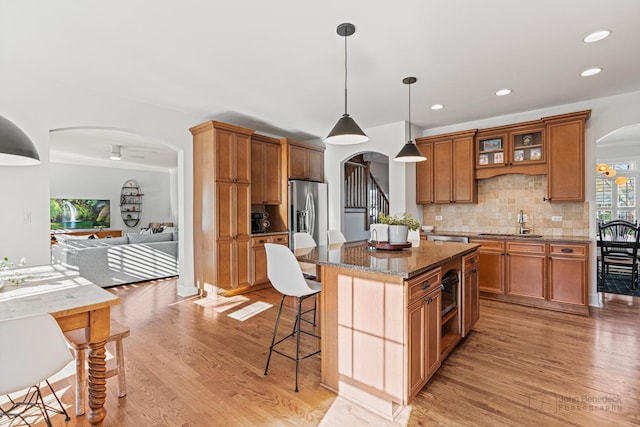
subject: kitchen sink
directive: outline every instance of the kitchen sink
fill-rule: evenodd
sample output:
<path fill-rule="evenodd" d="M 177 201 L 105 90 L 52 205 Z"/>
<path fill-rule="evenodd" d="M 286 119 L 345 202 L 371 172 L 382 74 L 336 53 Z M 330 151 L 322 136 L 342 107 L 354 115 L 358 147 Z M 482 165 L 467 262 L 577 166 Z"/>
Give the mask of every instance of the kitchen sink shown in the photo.
<path fill-rule="evenodd" d="M 542 236 L 543 235 L 525 234 L 518 234 L 512 233 L 514 234 L 493 233 L 479 233 L 479 236 L 498 237 L 503 237 L 508 238 L 512 237 L 525 238 L 541 238 Z"/>

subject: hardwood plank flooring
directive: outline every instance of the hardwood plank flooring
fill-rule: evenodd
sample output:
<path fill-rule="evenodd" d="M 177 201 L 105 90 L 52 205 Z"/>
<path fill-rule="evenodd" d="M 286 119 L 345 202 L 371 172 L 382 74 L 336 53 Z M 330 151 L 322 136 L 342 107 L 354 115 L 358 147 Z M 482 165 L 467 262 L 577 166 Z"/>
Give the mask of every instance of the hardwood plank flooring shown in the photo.
<path fill-rule="evenodd" d="M 117 398 L 117 378 L 108 379 L 107 414 L 105 426 L 348 426 L 392 425 L 342 400 L 319 385 L 320 358 L 315 356 L 300 363 L 300 393 L 294 393 L 294 362 L 277 355 L 273 355 L 268 377 L 263 372 L 280 296 L 275 290 L 267 289 L 246 295 L 250 301 L 220 313 L 175 295 L 176 280 L 164 280 L 109 289 L 122 299 L 122 304 L 113 308 L 113 317 L 131 328 L 131 336 L 124 340 L 128 395 L 123 398 Z M 640 298 L 613 296 L 606 298 L 604 309 L 593 309 L 589 318 L 485 300 L 481 300 L 481 318 L 472 332 L 457 348 L 412 403 L 407 425 L 484 426 L 623 426 L 640 425 Z M 241 323 L 226 314 L 257 301 L 265 301 L 275 306 Z M 69 375 L 55 382 L 65 405 L 74 413 L 73 369 Z M 53 417 L 54 426 L 86 426 L 86 416 L 73 416 L 66 424 L 61 416 Z M 294 317 L 294 306 L 290 300 L 283 315 L 287 320 Z M 582 399 L 612 400 L 601 404 L 583 404 Z M 293 326 L 288 320 L 281 325 L 284 330 Z M 305 352 L 316 347 L 312 343 L 305 345 Z"/>

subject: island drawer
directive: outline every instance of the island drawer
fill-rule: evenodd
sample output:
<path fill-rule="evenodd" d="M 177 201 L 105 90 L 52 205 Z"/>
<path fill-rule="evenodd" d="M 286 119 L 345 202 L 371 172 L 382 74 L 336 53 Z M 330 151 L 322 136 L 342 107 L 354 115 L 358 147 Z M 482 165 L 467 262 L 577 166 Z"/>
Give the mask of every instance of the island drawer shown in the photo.
<path fill-rule="evenodd" d="M 430 271 L 408 281 L 407 288 L 407 301 L 406 305 L 408 306 L 426 296 L 427 294 L 440 286 L 441 278 L 441 268 L 439 267 Z"/>
<path fill-rule="evenodd" d="M 479 265 L 479 256 L 477 252 L 476 252 L 472 254 L 469 254 L 463 257 L 463 272 L 472 271 L 470 270 L 477 269 Z"/>

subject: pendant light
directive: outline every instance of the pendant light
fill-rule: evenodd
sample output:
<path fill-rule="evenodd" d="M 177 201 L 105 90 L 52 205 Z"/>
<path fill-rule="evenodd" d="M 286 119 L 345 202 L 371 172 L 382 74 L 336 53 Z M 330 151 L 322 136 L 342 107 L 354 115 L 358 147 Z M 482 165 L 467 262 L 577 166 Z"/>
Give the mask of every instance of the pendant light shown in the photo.
<path fill-rule="evenodd" d="M 338 121 L 329 134 L 325 139 L 325 143 L 339 145 L 348 145 L 362 143 L 368 141 L 368 137 L 350 116 L 347 112 L 347 38 L 355 33 L 355 26 L 350 23 L 342 23 L 337 28 L 337 34 L 344 37 L 345 45 L 345 95 L 344 99 L 345 107 L 345 111 L 343 115 Z"/>
<path fill-rule="evenodd" d="M 36 147 L 34 144 L 23 131 L 10 121 L 0 115 L 0 165 L 15 166 L 23 166 L 36 165 L 40 163 L 39 155 Z"/>
<path fill-rule="evenodd" d="M 402 162 L 418 162 L 423 161 L 428 159 L 420 152 L 418 147 L 413 143 L 411 135 L 411 100 L 410 89 L 411 85 L 418 80 L 414 77 L 405 77 L 402 82 L 408 86 L 409 90 L 409 140 L 394 159 L 395 161 Z"/>

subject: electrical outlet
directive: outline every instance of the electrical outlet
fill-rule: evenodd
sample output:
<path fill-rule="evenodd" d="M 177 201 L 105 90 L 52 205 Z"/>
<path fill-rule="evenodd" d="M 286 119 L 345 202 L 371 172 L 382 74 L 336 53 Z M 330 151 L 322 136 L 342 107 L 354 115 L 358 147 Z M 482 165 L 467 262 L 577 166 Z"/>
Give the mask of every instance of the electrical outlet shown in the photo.
<path fill-rule="evenodd" d="M 436 221 L 442 221 L 443 217 L 440 215 L 436 215 L 435 218 Z"/>
<path fill-rule="evenodd" d="M 527 214 L 523 214 L 523 218 L 522 219 L 524 223 L 525 221 L 525 224 L 528 220 L 528 216 Z"/>
<path fill-rule="evenodd" d="M 23 214 L 23 224 L 30 224 L 31 222 L 31 212 L 29 211 L 24 211 Z"/>
<path fill-rule="evenodd" d="M 562 216 L 552 216 L 552 222 L 558 222 L 562 221 Z"/>

